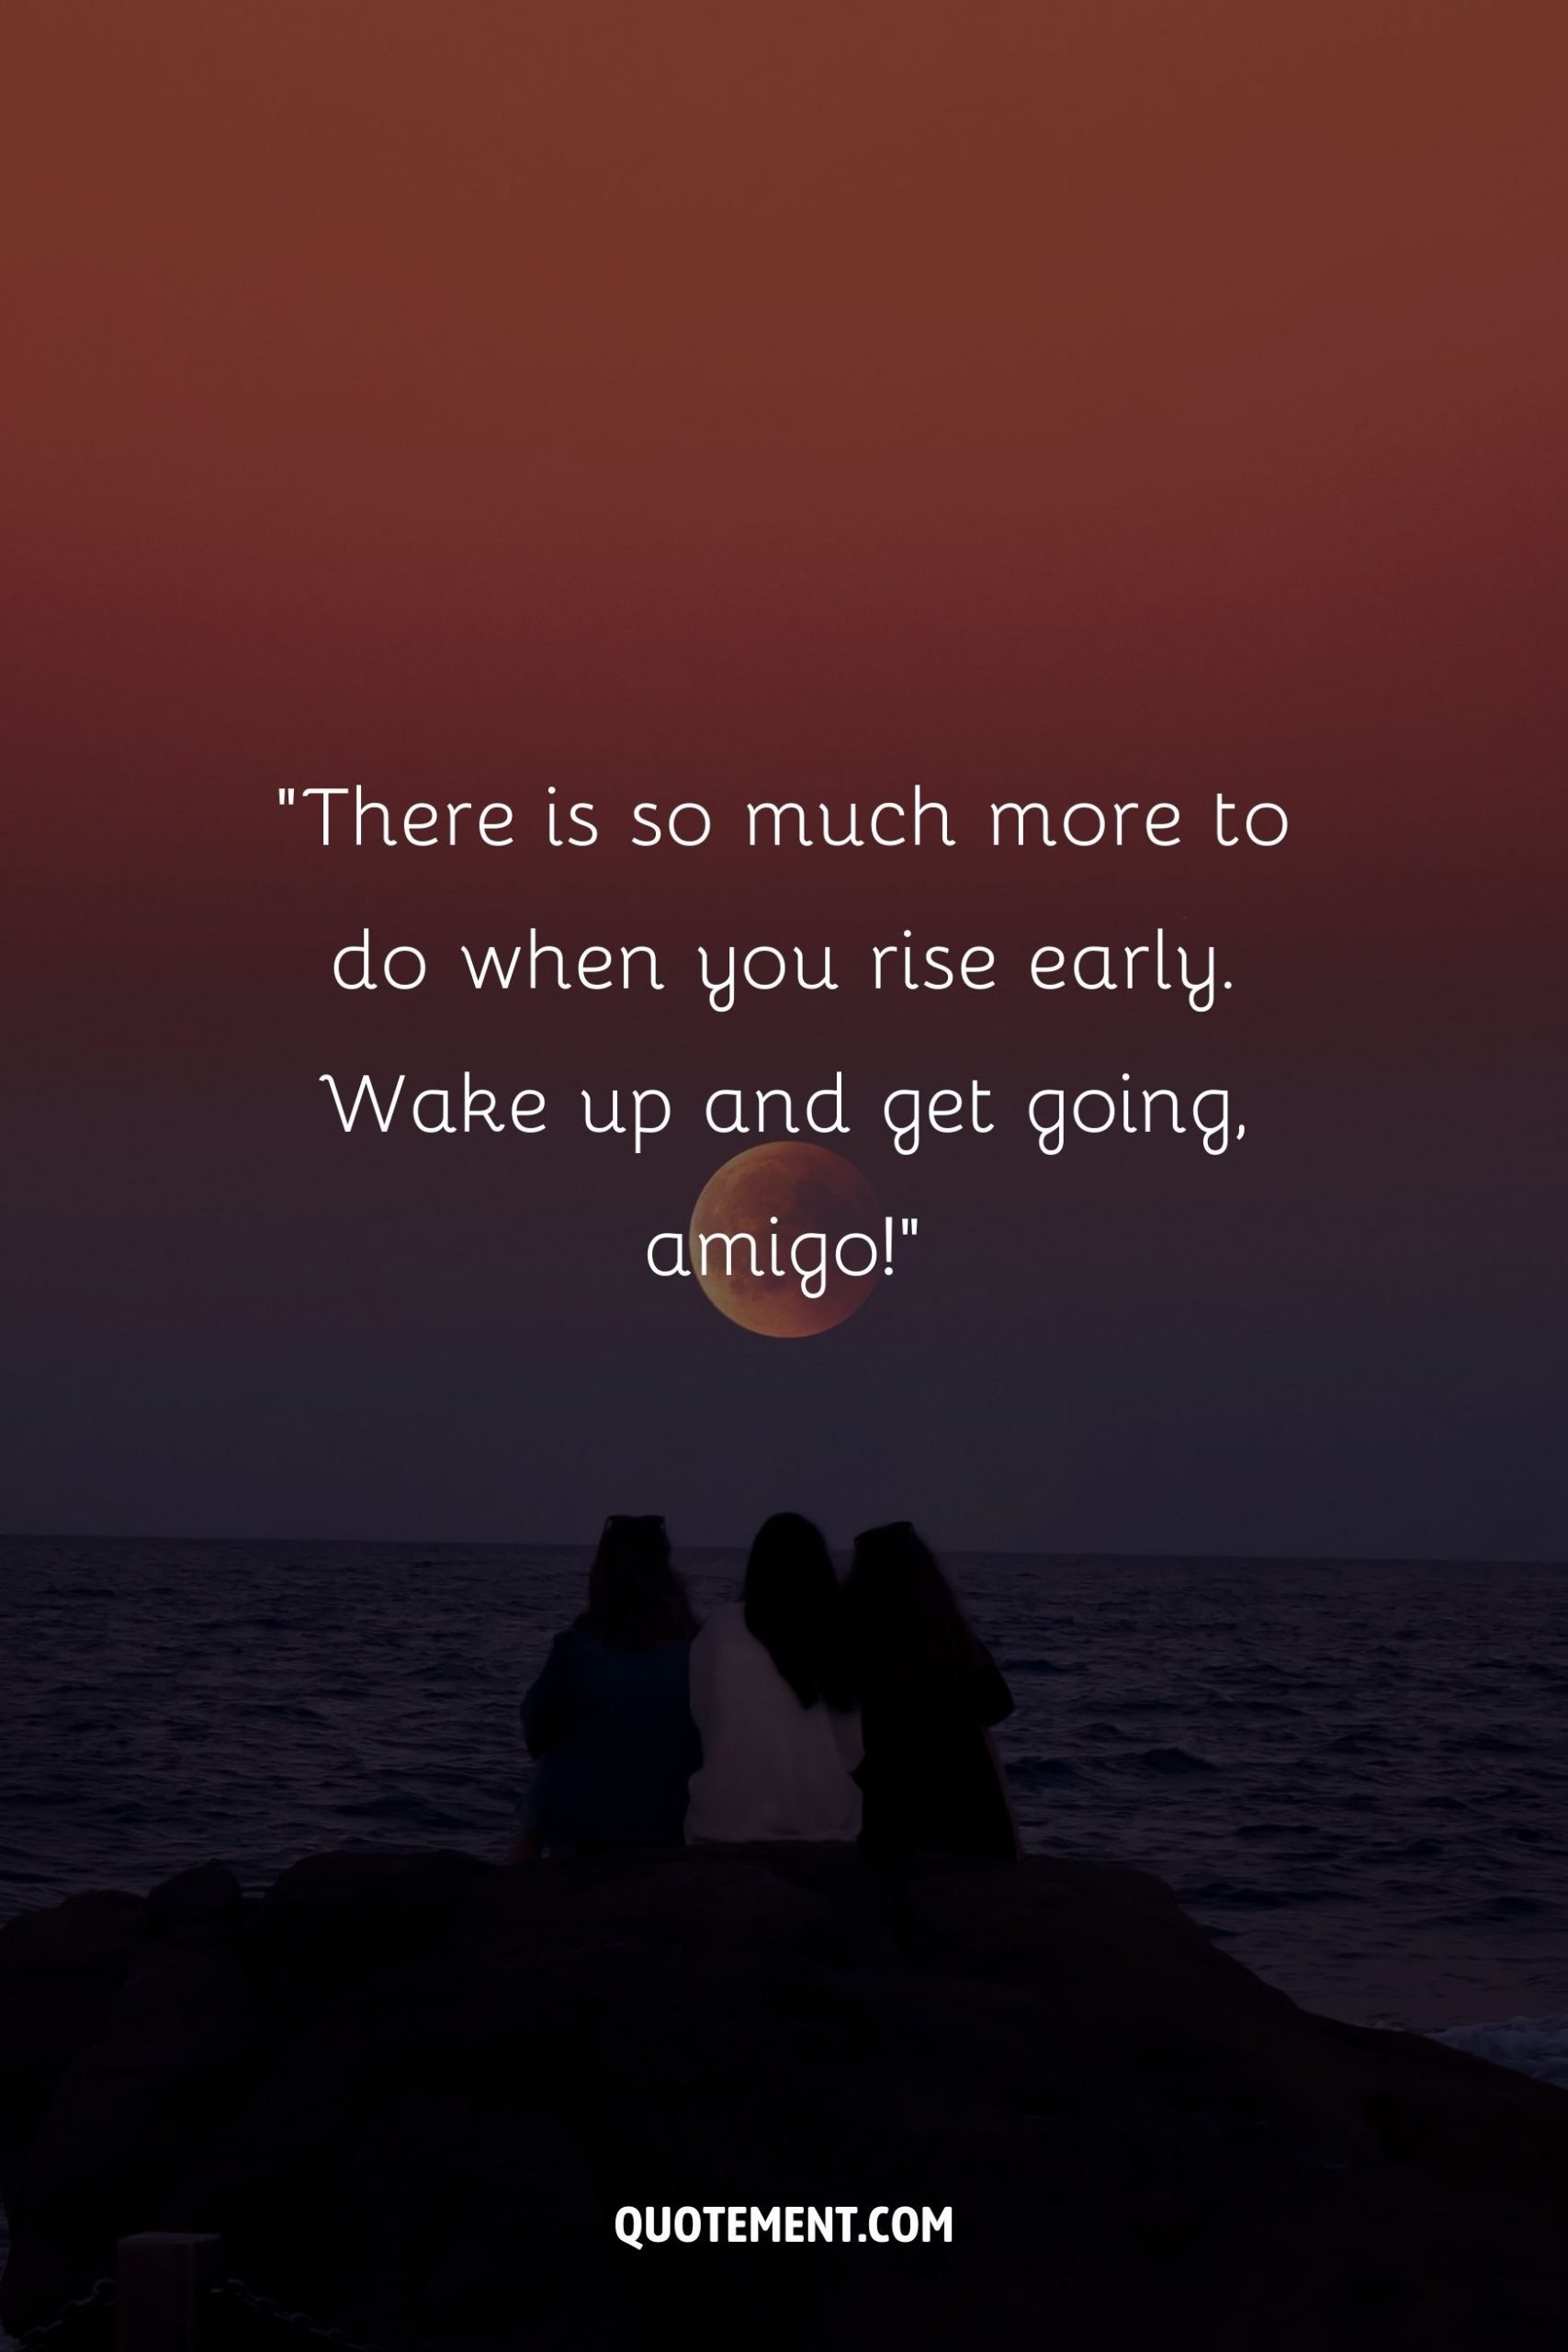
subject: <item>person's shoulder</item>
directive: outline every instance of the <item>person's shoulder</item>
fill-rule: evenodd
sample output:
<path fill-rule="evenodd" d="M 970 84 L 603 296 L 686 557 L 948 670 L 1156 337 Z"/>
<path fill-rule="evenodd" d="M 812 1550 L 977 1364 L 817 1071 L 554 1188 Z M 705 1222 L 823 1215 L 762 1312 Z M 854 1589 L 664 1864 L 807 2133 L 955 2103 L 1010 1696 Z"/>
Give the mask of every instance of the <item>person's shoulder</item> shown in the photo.
<path fill-rule="evenodd" d="M 701 1658 L 709 1668 L 721 1657 L 731 1666 L 754 1640 L 746 1624 L 743 1604 L 738 1600 L 719 1604 L 709 1612 L 694 1637 L 692 1648 L 693 1658 Z"/>
<path fill-rule="evenodd" d="M 594 1657 L 603 1653 L 604 1646 L 598 1635 L 586 1624 L 578 1619 L 555 1634 L 549 1652 L 549 1658 L 564 1664 Z"/>

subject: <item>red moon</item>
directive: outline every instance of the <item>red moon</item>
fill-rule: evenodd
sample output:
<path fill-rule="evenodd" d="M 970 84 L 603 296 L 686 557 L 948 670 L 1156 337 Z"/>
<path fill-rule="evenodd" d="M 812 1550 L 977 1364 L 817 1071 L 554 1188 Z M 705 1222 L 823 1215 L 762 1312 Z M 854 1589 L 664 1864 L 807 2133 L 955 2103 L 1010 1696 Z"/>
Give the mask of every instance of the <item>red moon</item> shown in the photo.
<path fill-rule="evenodd" d="M 840 1155 L 814 1144 L 778 1141 L 747 1149 L 720 1167 L 706 1183 L 694 1209 L 689 1237 L 693 1270 L 708 1299 L 730 1320 L 763 1336 L 789 1339 L 809 1336 L 835 1328 L 858 1308 L 881 1278 L 883 1218 L 875 1194 L 861 1172 Z M 790 1262 L 791 1247 L 800 1236 L 818 1234 L 827 1238 L 826 1285 L 820 1297 L 807 1296 Z M 842 1274 L 831 1261 L 836 1243 L 848 1234 L 869 1234 L 877 1245 L 875 1264 L 864 1274 Z M 746 1248 L 734 1250 L 732 1269 L 727 1270 L 723 1251 L 712 1250 L 705 1273 L 697 1238 L 701 1233 L 752 1236 L 760 1272 L 753 1273 Z M 770 1271 L 774 1253 L 784 1273 Z"/>

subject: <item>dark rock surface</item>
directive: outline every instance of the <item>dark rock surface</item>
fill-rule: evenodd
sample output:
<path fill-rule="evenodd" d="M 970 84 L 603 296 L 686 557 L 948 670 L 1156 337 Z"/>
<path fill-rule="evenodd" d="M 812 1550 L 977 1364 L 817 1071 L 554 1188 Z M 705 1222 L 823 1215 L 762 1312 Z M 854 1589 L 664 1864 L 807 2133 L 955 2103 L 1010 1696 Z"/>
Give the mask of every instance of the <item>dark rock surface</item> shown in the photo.
<path fill-rule="evenodd" d="M 849 1849 L 774 1848 L 591 1860 L 502 1871 L 455 1854 L 327 1856 L 302 1862 L 257 1900 L 212 1865 L 147 1898 L 89 1896 L 14 1921 L 0 1936 L 0 2181 L 16 2237 L 0 2310 L 13 2332 L 32 2325 L 108 2268 L 117 2234 L 152 2227 L 220 2230 L 228 2265 L 257 2288 L 383 2345 L 541 2352 L 568 2345 L 943 2345 L 987 2342 L 1201 2352 L 1560 2351 L 1568 2342 L 1568 2096 L 1429 2043 L 1314 2018 L 1214 1950 L 1153 1879 L 1043 1860 L 1012 1868 L 927 1860 L 879 1873 Z M 952 2206 L 952 2247 L 621 2248 L 611 2225 L 619 2204 Z"/>

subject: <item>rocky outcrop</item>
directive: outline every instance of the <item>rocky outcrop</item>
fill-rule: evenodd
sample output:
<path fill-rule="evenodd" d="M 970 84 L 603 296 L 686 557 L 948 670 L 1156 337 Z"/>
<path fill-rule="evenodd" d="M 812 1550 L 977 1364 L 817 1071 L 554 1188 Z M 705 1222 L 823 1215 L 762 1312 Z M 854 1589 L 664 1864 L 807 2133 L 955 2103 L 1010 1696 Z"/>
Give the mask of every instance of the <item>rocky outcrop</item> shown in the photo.
<path fill-rule="evenodd" d="M 390 2348 L 693 2345 L 722 2331 L 732 2346 L 1007 2343 L 1243 2352 L 1560 2347 L 1568 2336 L 1568 2096 L 1424 2041 L 1314 2018 L 1217 1951 L 1153 1879 L 1042 1860 L 1017 1868 L 928 1860 L 878 1871 L 851 1849 L 756 1848 L 496 1869 L 454 1854 L 325 1856 L 300 1863 L 257 1900 L 212 1865 L 140 1898 L 90 1895 L 15 1921 L 0 1936 L 0 2178 L 16 2239 L 0 2309 L 13 2332 L 32 2325 L 105 2271 L 117 2234 L 148 2227 L 220 2231 L 229 2265 L 257 2288 Z M 619 2205 L 792 2205 L 952 2207 L 952 2246 L 622 2247 L 611 2224 Z"/>

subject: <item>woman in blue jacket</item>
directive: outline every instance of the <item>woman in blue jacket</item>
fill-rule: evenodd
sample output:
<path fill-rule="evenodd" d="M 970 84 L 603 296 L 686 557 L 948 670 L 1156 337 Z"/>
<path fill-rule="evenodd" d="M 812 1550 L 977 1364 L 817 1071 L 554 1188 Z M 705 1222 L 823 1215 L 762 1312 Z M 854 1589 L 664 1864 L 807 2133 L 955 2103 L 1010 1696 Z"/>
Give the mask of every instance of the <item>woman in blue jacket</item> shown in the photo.
<path fill-rule="evenodd" d="M 544 1668 L 521 1702 L 523 1727 L 529 1753 L 539 1761 L 530 1801 L 535 1836 L 547 1854 L 618 1845 L 681 1844 L 683 1838 L 689 1781 L 703 1757 L 689 1702 L 688 1660 L 696 1623 L 684 1586 L 672 1566 L 669 1539 L 661 1518 L 613 1516 L 606 1521 L 590 1573 L 587 1610 L 553 1644 Z"/>

